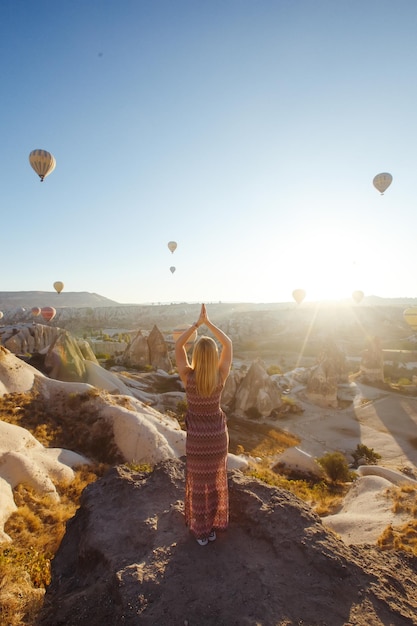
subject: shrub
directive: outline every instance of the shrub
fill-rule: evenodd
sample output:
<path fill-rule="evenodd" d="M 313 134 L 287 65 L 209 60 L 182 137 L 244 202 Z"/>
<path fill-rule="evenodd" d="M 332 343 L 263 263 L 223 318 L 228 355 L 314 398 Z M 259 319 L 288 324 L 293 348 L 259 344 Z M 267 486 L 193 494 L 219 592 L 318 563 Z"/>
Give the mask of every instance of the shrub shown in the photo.
<path fill-rule="evenodd" d="M 331 482 L 333 483 L 346 482 L 351 479 L 351 475 L 345 456 L 340 452 L 329 452 L 322 457 L 317 459 L 318 463 L 322 466 Z"/>
<path fill-rule="evenodd" d="M 381 459 L 381 455 L 379 453 L 375 452 L 373 448 L 369 448 L 363 444 L 358 444 L 355 450 L 352 454 L 354 461 L 354 467 L 358 467 L 360 462 L 365 465 L 372 464 L 376 464 Z"/>
<path fill-rule="evenodd" d="M 272 364 L 267 368 L 267 372 L 269 376 L 276 374 L 282 375 L 282 371 L 279 365 Z"/>
<path fill-rule="evenodd" d="M 403 386 L 407 386 L 411 384 L 411 383 L 410 379 L 405 377 L 401 377 L 398 381 L 398 385 Z"/>

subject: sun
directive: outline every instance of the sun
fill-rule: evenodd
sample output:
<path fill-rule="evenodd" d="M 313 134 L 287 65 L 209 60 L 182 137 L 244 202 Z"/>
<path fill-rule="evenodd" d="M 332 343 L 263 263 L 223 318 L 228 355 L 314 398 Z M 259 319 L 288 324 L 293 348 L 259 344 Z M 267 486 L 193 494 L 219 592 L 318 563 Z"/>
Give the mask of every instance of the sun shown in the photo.
<path fill-rule="evenodd" d="M 361 279 L 359 265 L 354 257 L 355 250 L 350 241 L 346 238 L 341 237 L 340 230 L 317 229 L 301 242 L 301 254 L 293 261 L 294 273 L 297 277 L 298 282 L 296 286 L 301 287 L 306 291 L 306 301 L 340 300 L 351 298 L 353 291 L 361 289 Z"/>

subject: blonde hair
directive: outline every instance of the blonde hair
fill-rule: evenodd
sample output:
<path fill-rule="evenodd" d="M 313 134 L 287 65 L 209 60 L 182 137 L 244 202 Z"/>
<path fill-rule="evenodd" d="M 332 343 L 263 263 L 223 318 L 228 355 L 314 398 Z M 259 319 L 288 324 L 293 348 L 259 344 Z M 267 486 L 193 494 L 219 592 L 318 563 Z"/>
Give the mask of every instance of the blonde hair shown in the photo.
<path fill-rule="evenodd" d="M 197 391 L 201 397 L 208 397 L 213 393 L 219 381 L 219 355 L 216 342 L 212 338 L 205 336 L 201 336 L 196 343 L 193 350 L 191 367 L 194 371 Z"/>

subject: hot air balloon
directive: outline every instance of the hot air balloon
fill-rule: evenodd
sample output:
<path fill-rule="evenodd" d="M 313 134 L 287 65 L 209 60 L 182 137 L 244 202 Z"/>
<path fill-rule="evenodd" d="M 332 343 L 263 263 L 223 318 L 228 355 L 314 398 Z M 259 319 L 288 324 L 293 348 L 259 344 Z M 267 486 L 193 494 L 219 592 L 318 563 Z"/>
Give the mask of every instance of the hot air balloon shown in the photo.
<path fill-rule="evenodd" d="M 168 247 L 172 254 L 176 250 L 177 246 L 177 243 L 175 241 L 171 241 L 169 242 L 168 243 Z"/>
<path fill-rule="evenodd" d="M 2 311 L 0 311 L 0 319 L 2 319 L 4 315 Z"/>
<path fill-rule="evenodd" d="M 41 309 L 41 314 L 44 320 L 48 322 L 52 320 L 55 316 L 56 312 L 55 308 L 47 306 Z"/>
<path fill-rule="evenodd" d="M 189 326 L 191 325 L 183 325 L 178 327 L 173 330 L 173 339 L 175 343 L 179 337 L 184 333 L 184 331 L 191 327 Z M 197 334 L 197 330 L 195 330 L 190 337 L 186 343 L 187 348 L 188 347 L 193 343 L 196 341 L 198 335 Z"/>
<path fill-rule="evenodd" d="M 391 184 L 393 179 L 391 174 L 387 173 L 381 173 L 377 175 L 376 175 L 373 180 L 373 184 L 378 191 L 380 191 L 381 195 L 383 195 L 383 194 L 390 185 Z"/>
<path fill-rule="evenodd" d="M 60 281 L 55 281 L 53 285 L 56 291 L 60 294 L 64 287 L 64 283 Z"/>
<path fill-rule="evenodd" d="M 298 305 L 301 304 L 304 299 L 306 295 L 306 294 L 305 290 L 301 289 L 295 289 L 292 293 L 293 298 Z"/>
<path fill-rule="evenodd" d="M 39 176 L 42 183 L 44 179 L 47 176 L 55 169 L 56 163 L 54 156 L 47 151 L 40 149 L 36 149 L 31 152 L 29 156 L 29 161 L 31 166 Z"/>
<path fill-rule="evenodd" d="M 361 302 L 364 297 L 364 292 L 359 290 L 357 290 L 352 293 L 352 297 L 354 301 L 358 304 Z"/>
<path fill-rule="evenodd" d="M 41 308 L 39 307 L 33 307 L 31 310 L 32 315 L 35 316 L 35 317 L 40 315 L 41 313 Z"/>
<path fill-rule="evenodd" d="M 176 268 L 173 266 L 172 267 L 171 265 L 170 270 L 172 274 L 176 271 Z"/>
<path fill-rule="evenodd" d="M 417 330 L 417 307 L 411 307 L 404 310 L 403 315 L 404 319 L 407 323 L 413 330 Z"/>

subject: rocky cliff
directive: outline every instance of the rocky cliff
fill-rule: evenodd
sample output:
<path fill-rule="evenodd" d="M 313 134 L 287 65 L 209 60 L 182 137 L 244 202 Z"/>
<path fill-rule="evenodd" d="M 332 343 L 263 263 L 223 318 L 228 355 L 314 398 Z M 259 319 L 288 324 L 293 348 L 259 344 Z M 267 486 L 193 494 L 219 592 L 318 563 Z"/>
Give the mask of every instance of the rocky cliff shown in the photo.
<path fill-rule="evenodd" d="M 184 467 L 182 460 L 167 460 L 150 473 L 138 472 L 121 465 L 111 469 L 106 476 L 86 489 L 79 509 L 67 526 L 67 531 L 52 565 L 52 582 L 47 591 L 44 610 L 39 622 L 39 626 L 101 626 L 105 624 L 134 626 L 138 624 L 184 626 L 278 625 L 341 626 L 413 625 L 417 612 L 417 560 L 402 553 L 389 553 L 370 546 L 347 546 L 325 527 L 308 506 L 289 492 L 268 486 L 237 471 L 229 473 L 230 508 L 230 528 L 207 547 L 200 547 L 186 530 L 183 517 Z"/>

